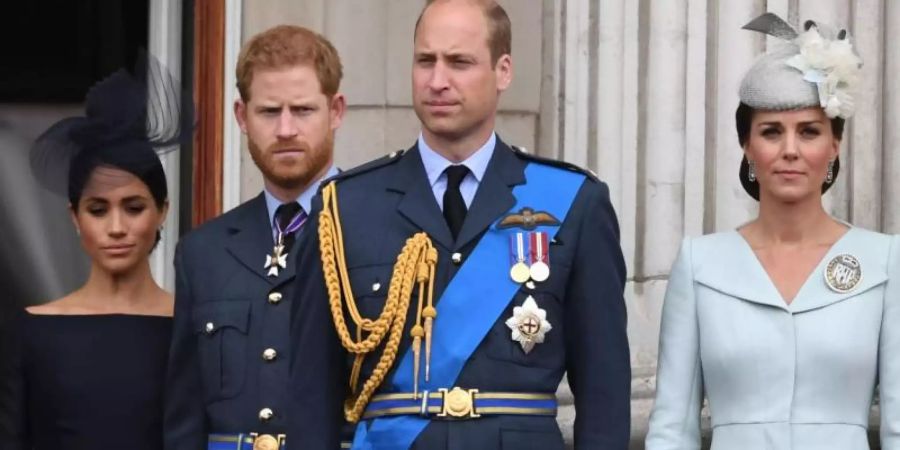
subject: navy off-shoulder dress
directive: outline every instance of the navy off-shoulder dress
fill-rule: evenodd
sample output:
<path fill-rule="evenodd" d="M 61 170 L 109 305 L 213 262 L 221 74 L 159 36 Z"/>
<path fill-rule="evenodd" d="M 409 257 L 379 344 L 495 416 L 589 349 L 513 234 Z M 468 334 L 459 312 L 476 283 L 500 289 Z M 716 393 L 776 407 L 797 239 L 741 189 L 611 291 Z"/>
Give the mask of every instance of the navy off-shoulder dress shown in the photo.
<path fill-rule="evenodd" d="M 34 315 L 23 311 L 14 318 L 0 338 L 0 448 L 19 450 L 54 450 L 105 449 L 158 450 L 162 448 L 163 383 L 171 329 L 171 317 L 126 315 Z"/>

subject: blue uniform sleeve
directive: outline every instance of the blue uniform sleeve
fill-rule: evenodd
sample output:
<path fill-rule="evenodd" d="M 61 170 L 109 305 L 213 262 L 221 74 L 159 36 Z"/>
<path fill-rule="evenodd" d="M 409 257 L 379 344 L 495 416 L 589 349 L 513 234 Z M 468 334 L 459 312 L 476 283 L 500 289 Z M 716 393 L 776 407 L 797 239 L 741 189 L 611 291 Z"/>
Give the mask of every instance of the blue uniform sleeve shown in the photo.
<path fill-rule="evenodd" d="M 650 450 L 683 450 L 700 449 L 700 413 L 703 395 L 703 383 L 699 351 L 699 332 L 696 309 L 690 239 L 685 239 L 670 275 L 663 306 L 657 374 L 657 387 L 655 404 L 651 415 L 645 449 Z"/>
<path fill-rule="evenodd" d="M 630 436 L 630 388 L 631 384 L 630 355 L 626 331 L 627 319 L 623 294 L 626 275 L 626 269 L 620 245 L 617 219 L 609 198 L 609 193 L 605 184 L 588 180 L 582 188 L 581 201 L 572 207 L 586 210 L 581 219 L 579 239 L 565 300 L 567 375 L 575 400 L 576 416 L 574 431 L 575 449 L 614 450 L 628 448 Z"/>
<path fill-rule="evenodd" d="M 183 248 L 180 243 L 176 249 L 175 262 L 176 275 L 175 308 L 166 383 L 164 425 L 164 441 L 166 450 L 200 450 L 206 448 L 208 434 L 196 339 L 191 328 L 191 311 L 193 302 L 187 270 L 185 266 Z"/>
<path fill-rule="evenodd" d="M 290 341 L 291 345 L 291 364 L 289 390 L 291 399 L 289 412 L 288 449 L 319 450 L 332 450 L 340 448 L 341 429 L 343 422 L 343 403 L 347 390 L 347 371 L 345 367 L 346 355 L 333 325 L 321 264 L 318 234 L 318 209 L 314 206 L 309 220 L 301 231 L 295 246 L 299 250 L 295 261 L 297 272 L 291 311 Z M 321 197 L 316 198 L 321 204 Z"/>

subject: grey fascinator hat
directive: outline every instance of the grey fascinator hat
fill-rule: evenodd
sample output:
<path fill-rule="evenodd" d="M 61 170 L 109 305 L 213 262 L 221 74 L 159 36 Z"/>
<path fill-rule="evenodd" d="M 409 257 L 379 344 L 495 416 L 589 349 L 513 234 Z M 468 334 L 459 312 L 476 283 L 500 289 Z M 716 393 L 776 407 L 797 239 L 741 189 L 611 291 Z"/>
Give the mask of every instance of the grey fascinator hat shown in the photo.
<path fill-rule="evenodd" d="M 800 31 L 773 13 L 766 13 L 746 24 L 744 29 L 763 33 L 780 39 L 784 42 L 758 59 L 745 75 L 741 83 L 739 94 L 740 102 L 755 110 L 787 111 L 820 106 L 833 123 L 849 119 L 855 111 L 855 97 L 860 78 L 861 60 L 852 47 L 850 34 L 845 30 L 807 20 Z M 739 175 L 744 189 L 755 199 L 759 200 L 759 184 L 749 179 L 749 165 L 745 156 L 741 164 Z M 839 163 L 836 159 L 831 180 L 823 184 L 823 193 L 832 185 L 839 169 Z M 741 120 L 741 108 L 738 109 L 737 120 Z"/>

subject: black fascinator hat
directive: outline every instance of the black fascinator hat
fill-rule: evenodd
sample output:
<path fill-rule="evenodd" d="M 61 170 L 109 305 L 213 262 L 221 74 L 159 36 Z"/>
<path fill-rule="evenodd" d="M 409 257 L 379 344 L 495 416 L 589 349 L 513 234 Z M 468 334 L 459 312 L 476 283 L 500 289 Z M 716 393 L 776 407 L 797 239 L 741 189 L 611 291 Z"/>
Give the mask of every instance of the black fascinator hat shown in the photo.
<path fill-rule="evenodd" d="M 37 139 L 30 153 L 31 170 L 41 185 L 52 192 L 68 197 L 72 206 L 76 208 L 85 184 L 97 167 L 107 166 L 126 171 L 138 177 L 147 185 L 158 207 L 164 203 L 168 195 L 165 175 L 159 156 L 176 149 L 191 132 L 191 111 L 182 112 L 178 86 L 167 70 L 152 55 L 141 53 L 134 72 L 121 69 L 94 85 L 85 96 L 85 116 L 67 118 L 55 123 Z"/>

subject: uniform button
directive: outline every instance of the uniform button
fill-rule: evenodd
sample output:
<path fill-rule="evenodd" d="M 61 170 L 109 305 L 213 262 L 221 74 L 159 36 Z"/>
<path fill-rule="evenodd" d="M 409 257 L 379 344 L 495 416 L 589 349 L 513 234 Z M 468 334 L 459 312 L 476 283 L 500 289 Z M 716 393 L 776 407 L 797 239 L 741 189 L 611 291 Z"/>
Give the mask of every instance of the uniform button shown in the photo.
<path fill-rule="evenodd" d="M 377 282 L 372 285 L 372 291 L 375 292 L 379 291 L 381 288 L 381 284 Z"/>
<path fill-rule="evenodd" d="M 279 292 L 273 292 L 268 295 L 268 302 L 271 304 L 278 304 L 282 299 L 282 294 Z"/>
<path fill-rule="evenodd" d="M 207 334 L 211 333 L 215 330 L 215 326 L 213 322 L 207 322 L 205 325 L 205 331 Z"/>
<path fill-rule="evenodd" d="M 262 354 L 262 358 L 266 361 L 271 361 L 275 360 L 277 356 L 277 352 L 276 350 L 271 348 L 268 348 L 264 350 Z"/>
<path fill-rule="evenodd" d="M 259 417 L 260 421 L 265 422 L 269 421 L 274 415 L 274 411 L 272 409 L 268 408 L 264 408 L 259 411 Z"/>
<path fill-rule="evenodd" d="M 459 265 L 462 261 L 462 254 L 458 252 L 451 254 L 451 259 L 453 263 Z"/>

